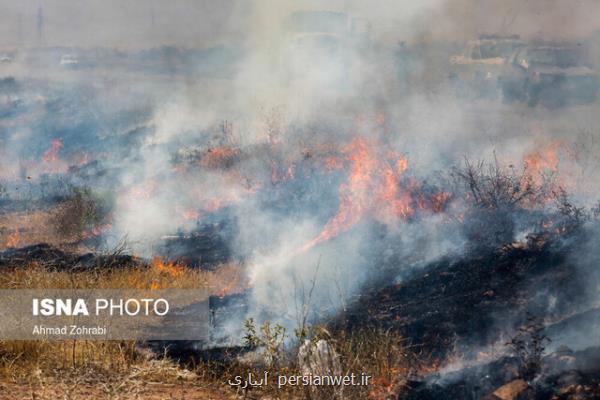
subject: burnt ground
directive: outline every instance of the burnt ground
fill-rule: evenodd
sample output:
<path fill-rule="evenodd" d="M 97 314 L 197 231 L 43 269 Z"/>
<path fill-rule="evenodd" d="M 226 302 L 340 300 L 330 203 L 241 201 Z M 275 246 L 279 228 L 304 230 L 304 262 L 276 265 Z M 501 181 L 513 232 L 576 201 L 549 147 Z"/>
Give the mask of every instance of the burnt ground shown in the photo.
<path fill-rule="evenodd" d="M 590 344 L 591 332 L 599 332 L 600 310 L 594 302 L 588 302 L 598 283 L 597 259 L 587 257 L 587 263 L 578 262 L 580 256 L 589 249 L 589 234 L 583 230 L 564 236 L 556 235 L 526 244 L 517 244 L 459 259 L 442 259 L 403 279 L 400 283 L 366 291 L 351 304 L 347 312 L 335 321 L 336 326 L 351 330 L 369 326 L 378 326 L 400 332 L 435 365 L 454 365 L 454 372 L 429 375 L 416 374 L 414 380 L 405 383 L 404 399 L 481 399 L 502 385 L 520 378 L 522 360 L 512 357 L 507 343 L 528 320 L 536 318 L 544 322 L 545 327 L 540 334 L 549 337 L 539 373 L 528 381 L 531 398 L 547 399 L 600 398 L 600 352 L 599 341 Z M 490 352 L 490 347 L 499 352 L 497 356 L 486 354 L 483 361 L 476 360 L 482 351 Z"/>
<path fill-rule="evenodd" d="M 600 392 L 600 348 L 584 342 L 600 325 L 600 309 L 586 303 L 598 281 L 597 260 L 585 263 L 578 262 L 580 255 L 587 250 L 593 236 L 583 230 L 567 235 L 559 235 L 506 246 L 492 251 L 476 251 L 460 259 L 444 258 L 406 276 L 399 283 L 377 288 L 367 288 L 349 304 L 347 312 L 329 323 L 334 326 L 349 330 L 377 326 L 400 332 L 429 359 L 442 366 L 456 359 L 474 360 L 478 351 L 493 343 L 502 345 L 532 316 L 542 319 L 546 326 L 544 333 L 554 341 L 548 348 L 542 363 L 543 370 L 529 384 L 535 388 L 536 398 L 550 398 L 560 392 L 558 399 L 579 398 L 570 396 L 585 390 L 588 399 Z M 444 374 L 416 375 L 406 384 L 405 397 L 411 399 L 479 399 L 506 383 L 519 377 L 519 360 L 508 355 L 489 359 Z M 0 267 L 8 268 L 28 262 L 36 262 L 51 269 L 103 267 L 136 262 L 134 258 L 121 255 L 105 256 L 69 254 L 46 244 L 0 252 Z M 215 327 L 234 315 L 246 312 L 248 292 L 228 296 L 210 298 L 211 322 Z M 170 349 L 179 360 L 200 359 L 224 360 L 244 352 L 243 348 L 219 348 L 200 350 L 192 343 L 182 343 L 174 348 L 171 343 Z"/>
<path fill-rule="evenodd" d="M 570 262 L 571 255 L 579 249 L 578 240 L 574 238 L 568 242 L 558 237 L 537 246 L 507 246 L 498 250 L 457 260 L 443 259 L 432 264 L 397 284 L 368 291 L 356 299 L 342 319 L 349 329 L 355 329 L 367 324 L 398 330 L 417 344 L 421 345 L 437 357 L 445 357 L 461 343 L 468 347 L 481 346 L 493 342 L 522 324 L 531 315 L 548 319 L 560 319 L 577 311 L 590 288 L 589 276 L 582 274 L 580 268 Z"/>
<path fill-rule="evenodd" d="M 50 271 L 72 271 L 93 269 L 126 268 L 137 265 L 140 260 L 132 256 L 123 254 L 99 255 L 93 253 L 79 254 L 64 251 L 49 244 L 41 243 L 42 244 L 33 245 L 20 248 L 10 249 L 0 252 L 0 269 L 11 268 L 20 268 L 32 264 L 36 264 Z"/>
<path fill-rule="evenodd" d="M 549 337 L 539 371 L 527 383 L 534 399 L 600 398 L 600 374 L 600 342 L 590 344 L 590 333 L 600 329 L 600 309 L 592 300 L 599 280 L 598 261 L 593 254 L 582 263 L 581 255 L 588 252 L 594 235 L 583 229 L 566 234 L 554 234 L 530 239 L 527 243 L 516 243 L 493 250 L 475 250 L 463 258 L 442 258 L 405 277 L 398 283 L 380 287 L 378 282 L 369 286 L 349 304 L 347 311 L 330 322 L 333 327 L 350 331 L 378 327 L 400 332 L 424 358 L 426 363 L 442 368 L 433 374 L 426 372 L 436 368 L 424 368 L 404 383 L 403 399 L 481 399 L 503 385 L 520 378 L 522 360 L 512 356 L 507 343 L 532 317 L 544 322 L 544 328 L 540 334 Z M 248 292 L 222 298 L 210 298 L 214 327 L 232 315 L 245 312 Z M 223 354 L 236 354 L 241 350 L 216 348 L 202 355 L 212 359 L 223 359 Z M 498 355 L 486 354 L 480 359 L 480 352 L 488 352 L 491 345 Z M 445 366 L 457 364 L 451 372 L 446 372 Z"/>
<path fill-rule="evenodd" d="M 233 257 L 227 238 L 231 235 L 232 223 L 228 221 L 219 221 L 214 223 L 208 224 L 201 226 L 189 233 L 181 233 L 163 238 L 163 243 L 157 247 L 157 251 L 163 256 L 171 260 L 177 261 L 193 267 L 200 267 L 204 269 L 213 269 L 218 265 L 230 261 Z"/>
<path fill-rule="evenodd" d="M 516 397 L 506 397 L 512 399 L 525 399 L 538 400 L 554 399 L 558 400 L 575 399 L 598 399 L 600 395 L 600 347 L 594 347 L 583 351 L 575 352 L 568 350 L 560 350 L 543 358 L 541 363 L 544 367 L 537 378 L 529 383 L 526 392 L 512 394 Z M 507 383 L 519 381 L 520 377 L 518 372 L 519 362 L 515 357 L 503 357 L 488 363 L 459 370 L 442 376 L 438 375 L 431 376 L 426 379 L 414 380 L 405 382 L 406 389 L 400 398 L 404 400 L 435 400 L 439 399 L 458 400 L 482 399 L 489 400 L 498 400 L 492 393 Z"/>

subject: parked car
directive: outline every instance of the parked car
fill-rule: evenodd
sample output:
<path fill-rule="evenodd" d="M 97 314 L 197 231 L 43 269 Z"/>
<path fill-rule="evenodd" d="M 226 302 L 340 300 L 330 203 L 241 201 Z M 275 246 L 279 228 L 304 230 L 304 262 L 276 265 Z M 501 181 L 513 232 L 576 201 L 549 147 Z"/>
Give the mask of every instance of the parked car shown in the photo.
<path fill-rule="evenodd" d="M 297 11 L 290 14 L 285 21 L 283 27 L 284 34 L 282 42 L 280 65 L 287 83 L 300 83 L 304 82 L 334 91 L 345 91 L 351 84 L 354 58 L 358 56 L 362 49 L 370 47 L 369 36 L 370 24 L 367 20 L 354 18 L 343 12 L 319 11 Z"/>
<path fill-rule="evenodd" d="M 66 67 L 71 67 L 75 66 L 79 64 L 79 61 L 77 56 L 72 54 L 64 54 L 63 56 L 62 54 L 60 61 L 60 65 Z"/>
<path fill-rule="evenodd" d="M 531 46 L 518 49 L 510 59 L 510 68 L 506 69 L 502 75 L 497 78 L 502 91 L 503 99 L 507 102 L 518 101 L 526 101 L 531 107 L 540 104 L 553 108 L 575 103 L 587 103 L 592 102 L 596 99 L 600 82 L 598 73 L 587 65 L 585 65 L 585 59 L 579 48 L 567 46 Z"/>
<path fill-rule="evenodd" d="M 457 95 L 464 97 L 480 97 L 497 96 L 497 77 L 503 73 L 512 54 L 525 44 L 516 36 L 505 36 L 485 35 L 476 40 L 469 41 L 461 54 L 451 56 L 449 77 Z"/>

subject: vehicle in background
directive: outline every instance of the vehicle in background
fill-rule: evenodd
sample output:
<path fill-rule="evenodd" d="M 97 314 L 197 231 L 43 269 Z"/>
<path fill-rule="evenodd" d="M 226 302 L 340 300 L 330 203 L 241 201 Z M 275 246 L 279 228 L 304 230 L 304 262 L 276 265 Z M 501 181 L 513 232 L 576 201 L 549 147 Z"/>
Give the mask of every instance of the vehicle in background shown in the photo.
<path fill-rule="evenodd" d="M 370 27 L 368 20 L 353 18 L 342 12 L 326 11 L 296 11 L 288 16 L 284 23 L 284 40 L 281 64 L 287 81 L 308 82 L 313 85 L 338 90 L 348 86 L 351 76 L 353 56 L 361 49 L 368 47 Z"/>
<path fill-rule="evenodd" d="M 12 62 L 13 61 L 13 57 L 8 54 L 0 54 L 0 64 L 8 64 Z"/>
<path fill-rule="evenodd" d="M 497 79 L 504 71 L 512 54 L 518 49 L 524 46 L 523 41 L 517 36 L 482 35 L 478 40 L 469 41 L 461 54 L 451 56 L 449 77 L 456 94 L 460 97 L 497 97 Z"/>
<path fill-rule="evenodd" d="M 78 65 L 79 61 L 77 56 L 72 54 L 63 54 L 61 57 L 60 61 L 60 65 L 66 67 L 73 67 Z"/>
<path fill-rule="evenodd" d="M 518 49 L 511 57 L 509 64 L 510 68 L 505 69 L 504 73 L 497 78 L 505 102 L 520 101 L 525 101 L 531 106 L 541 104 L 551 108 L 561 107 L 570 104 L 592 103 L 596 98 L 600 82 L 598 73 L 587 65 L 585 56 L 580 48 L 573 46 L 559 46 L 548 45 L 544 46 L 529 46 Z"/>

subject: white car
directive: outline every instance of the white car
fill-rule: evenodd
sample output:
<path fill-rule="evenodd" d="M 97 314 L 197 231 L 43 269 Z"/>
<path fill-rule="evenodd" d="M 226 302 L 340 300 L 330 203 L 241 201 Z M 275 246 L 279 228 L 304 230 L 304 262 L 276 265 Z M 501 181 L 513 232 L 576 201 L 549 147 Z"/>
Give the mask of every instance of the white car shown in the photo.
<path fill-rule="evenodd" d="M 13 60 L 11 56 L 5 54 L 1 54 L 3 55 L 0 55 L 0 64 L 7 64 L 12 62 Z"/>
<path fill-rule="evenodd" d="M 79 62 L 77 56 L 70 54 L 64 54 L 63 56 L 62 54 L 60 61 L 60 65 L 65 66 L 70 66 L 77 65 Z"/>

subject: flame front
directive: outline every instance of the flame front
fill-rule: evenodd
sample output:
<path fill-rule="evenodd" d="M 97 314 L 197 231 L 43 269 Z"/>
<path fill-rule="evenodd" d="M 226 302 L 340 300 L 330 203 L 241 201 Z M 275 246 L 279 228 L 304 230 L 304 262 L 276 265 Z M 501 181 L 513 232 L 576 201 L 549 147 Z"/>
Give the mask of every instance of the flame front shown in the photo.
<path fill-rule="evenodd" d="M 374 146 L 370 146 L 364 138 L 356 137 L 342 150 L 349 165 L 348 180 L 339 186 L 339 208 L 337 213 L 325 226 L 319 235 L 302 247 L 302 251 L 307 250 L 348 230 L 361 221 L 367 213 L 371 213 L 377 219 L 385 222 L 391 219 L 406 218 L 412 214 L 411 199 L 410 194 L 402 190 L 398 180 L 408 167 L 408 160 L 403 156 L 398 157 L 395 163 L 395 170 L 383 157 L 379 158 Z"/>
<path fill-rule="evenodd" d="M 523 160 L 524 175 L 535 185 L 541 185 L 546 174 L 557 174 L 559 169 L 560 154 L 564 147 L 564 143 L 561 141 L 554 141 L 546 145 L 541 146 L 535 150 L 524 155 Z"/>
<path fill-rule="evenodd" d="M 7 236 L 6 242 L 6 247 L 9 248 L 15 248 L 19 246 L 21 242 L 21 238 L 19 232 L 17 231 Z"/>
<path fill-rule="evenodd" d="M 157 271 L 162 274 L 163 273 L 168 276 L 175 277 L 182 275 L 184 267 L 175 263 L 163 261 L 160 257 L 154 257 L 152 261 L 152 267 Z"/>
<path fill-rule="evenodd" d="M 58 139 L 53 139 L 52 142 L 51 147 L 43 154 L 42 159 L 44 163 L 50 163 L 55 162 L 59 160 L 59 153 L 63 146 L 62 140 Z"/>

